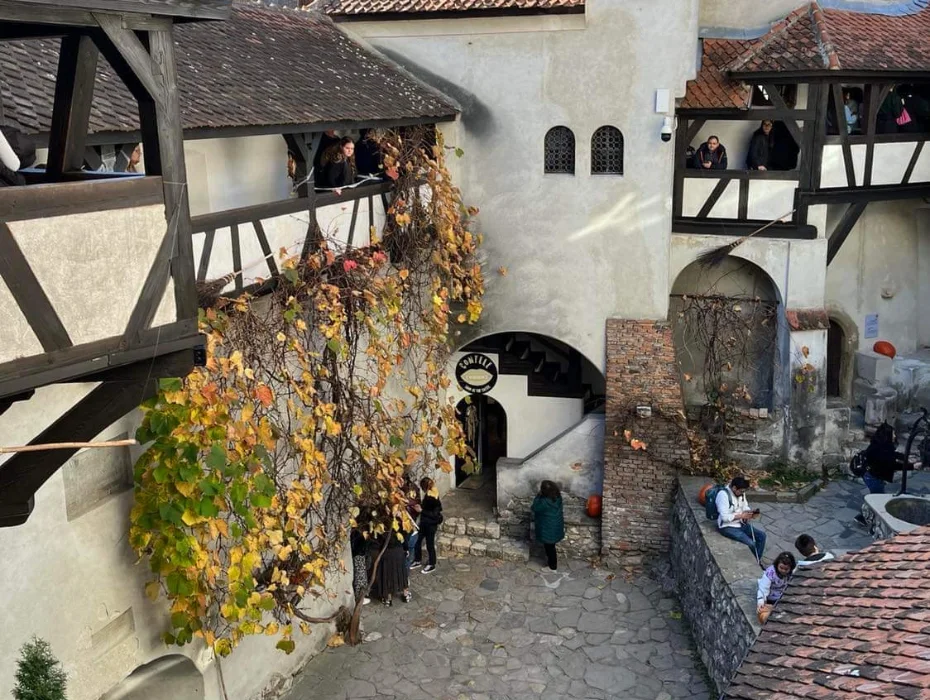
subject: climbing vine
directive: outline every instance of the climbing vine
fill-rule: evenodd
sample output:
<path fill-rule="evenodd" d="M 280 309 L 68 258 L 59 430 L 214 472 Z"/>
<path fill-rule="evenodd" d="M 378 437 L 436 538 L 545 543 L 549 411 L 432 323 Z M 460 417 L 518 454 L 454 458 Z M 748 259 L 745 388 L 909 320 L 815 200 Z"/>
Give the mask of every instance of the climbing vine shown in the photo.
<path fill-rule="evenodd" d="M 358 526 L 367 537 L 395 536 L 405 503 L 400 489 L 404 476 L 451 469 L 450 457 L 465 456 L 464 440 L 451 403 L 445 399 L 449 333 L 454 323 L 475 323 L 481 314 L 482 272 L 475 258 L 478 237 L 469 230 L 474 210 L 466 210 L 446 168 L 443 139 L 431 128 L 385 133 L 380 142 L 386 175 L 393 181 L 393 197 L 382 232 L 372 230 L 370 247 L 341 250 L 331 235 L 320 235 L 318 248 L 299 258 L 282 251 L 279 276 L 258 293 L 229 300 L 215 296 L 225 282 L 202 288 L 201 327 L 207 338 L 207 362 L 184 379 L 163 380 L 159 394 L 144 405 L 139 440 L 150 445 L 135 466 L 135 503 L 131 517 L 130 544 L 149 561 L 153 577 L 145 591 L 153 600 L 164 594 L 170 603 L 171 627 L 164 640 L 180 646 L 200 637 L 219 655 L 227 655 L 247 635 L 263 634 L 278 637 L 277 648 L 291 653 L 296 633 L 336 615 L 313 616 L 310 608 L 336 608 L 336 593 L 325 593 L 328 577 L 341 568 L 349 527 Z"/>

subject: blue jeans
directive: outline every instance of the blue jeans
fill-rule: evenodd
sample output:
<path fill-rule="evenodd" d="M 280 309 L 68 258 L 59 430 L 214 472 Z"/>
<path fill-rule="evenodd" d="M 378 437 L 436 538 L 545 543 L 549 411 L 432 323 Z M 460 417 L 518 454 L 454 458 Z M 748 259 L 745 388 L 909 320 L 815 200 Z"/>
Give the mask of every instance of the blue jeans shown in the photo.
<path fill-rule="evenodd" d="M 419 537 L 419 532 L 408 535 L 406 546 L 405 567 L 409 575 L 410 566 L 414 558 L 417 544 Z"/>
<path fill-rule="evenodd" d="M 723 527 L 719 528 L 719 532 L 724 536 L 728 538 L 742 543 L 748 546 L 757 560 L 761 561 L 766 542 L 766 533 L 748 523 L 744 522 L 738 528 L 734 527 Z"/>
<path fill-rule="evenodd" d="M 885 494 L 885 486 L 886 482 L 873 476 L 868 471 L 863 475 L 863 479 L 871 494 Z"/>

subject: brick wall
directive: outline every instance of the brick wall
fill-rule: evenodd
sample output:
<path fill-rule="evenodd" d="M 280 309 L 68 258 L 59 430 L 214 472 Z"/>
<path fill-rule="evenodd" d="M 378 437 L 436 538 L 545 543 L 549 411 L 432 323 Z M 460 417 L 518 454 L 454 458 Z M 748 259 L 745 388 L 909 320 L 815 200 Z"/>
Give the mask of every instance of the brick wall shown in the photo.
<path fill-rule="evenodd" d="M 630 563 L 638 563 L 646 556 L 668 552 L 669 543 L 669 521 L 673 496 L 676 488 L 677 467 L 690 459 L 686 435 L 671 418 L 684 409 L 670 323 L 662 321 L 639 321 L 608 319 L 606 328 L 607 344 L 607 389 L 602 533 L 603 553 L 609 556 L 619 556 Z M 634 450 L 624 436 L 625 430 L 648 444 L 646 450 Z M 652 406 L 652 418 L 638 418 L 635 409 L 638 405 Z"/>

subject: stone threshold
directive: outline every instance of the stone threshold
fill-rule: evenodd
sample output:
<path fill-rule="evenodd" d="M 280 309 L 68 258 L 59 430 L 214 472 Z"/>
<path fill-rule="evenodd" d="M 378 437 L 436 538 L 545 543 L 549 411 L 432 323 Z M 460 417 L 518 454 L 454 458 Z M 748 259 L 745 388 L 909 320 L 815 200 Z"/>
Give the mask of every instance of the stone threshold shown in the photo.
<path fill-rule="evenodd" d="M 747 499 L 752 502 L 805 503 L 822 488 L 822 479 L 818 478 L 804 486 L 794 490 L 774 491 L 764 489 L 752 490 L 748 491 L 746 495 Z"/>

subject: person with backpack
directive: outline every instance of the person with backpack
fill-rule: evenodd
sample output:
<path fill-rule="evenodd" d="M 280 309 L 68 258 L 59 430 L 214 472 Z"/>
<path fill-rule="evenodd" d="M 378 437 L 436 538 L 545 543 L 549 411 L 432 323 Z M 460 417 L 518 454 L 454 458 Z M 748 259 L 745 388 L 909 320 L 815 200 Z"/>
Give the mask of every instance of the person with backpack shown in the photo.
<path fill-rule="evenodd" d="M 863 481 L 869 490 L 870 494 L 885 494 L 885 483 L 893 483 L 895 471 L 904 468 L 904 457 L 897 452 L 897 443 L 894 428 L 884 421 L 877 429 L 862 457 L 859 468 Z M 864 517 L 861 513 L 854 518 L 861 525 L 867 525 Z"/>
<path fill-rule="evenodd" d="M 735 476 L 727 486 L 718 486 L 711 489 L 707 495 L 706 514 L 710 520 L 716 518 L 719 532 L 723 536 L 747 545 L 761 567 L 766 541 L 766 533 L 753 525 L 749 521 L 759 516 L 759 510 L 750 507 L 744 493 L 751 486 L 744 476 Z"/>

